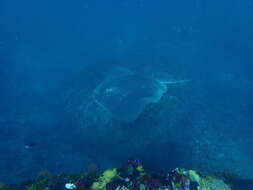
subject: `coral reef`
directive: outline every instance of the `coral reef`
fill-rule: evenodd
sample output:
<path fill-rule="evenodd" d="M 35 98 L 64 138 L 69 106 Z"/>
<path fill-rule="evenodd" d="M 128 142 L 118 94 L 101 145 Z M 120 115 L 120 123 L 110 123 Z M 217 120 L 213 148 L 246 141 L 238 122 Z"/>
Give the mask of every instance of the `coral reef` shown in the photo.
<path fill-rule="evenodd" d="M 100 174 L 95 170 L 93 169 L 86 173 L 82 173 L 69 175 L 53 175 L 46 171 L 41 172 L 35 180 L 9 186 L 1 183 L 0 190 L 65 190 L 69 189 L 80 190 L 253 190 L 253 182 L 249 180 L 241 180 L 238 176 L 225 173 L 212 175 L 202 174 L 194 170 L 181 169 L 177 168 L 168 172 L 157 174 L 146 172 L 139 159 L 130 158 L 121 168 L 109 169 Z"/>

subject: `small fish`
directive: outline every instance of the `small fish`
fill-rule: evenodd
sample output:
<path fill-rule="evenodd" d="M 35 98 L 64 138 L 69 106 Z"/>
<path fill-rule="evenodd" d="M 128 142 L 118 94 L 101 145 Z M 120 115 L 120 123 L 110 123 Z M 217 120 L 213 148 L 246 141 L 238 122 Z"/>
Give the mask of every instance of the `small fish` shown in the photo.
<path fill-rule="evenodd" d="M 26 149 L 30 149 L 35 147 L 36 145 L 37 147 L 37 143 L 35 142 L 29 142 L 25 144 L 24 147 Z"/>

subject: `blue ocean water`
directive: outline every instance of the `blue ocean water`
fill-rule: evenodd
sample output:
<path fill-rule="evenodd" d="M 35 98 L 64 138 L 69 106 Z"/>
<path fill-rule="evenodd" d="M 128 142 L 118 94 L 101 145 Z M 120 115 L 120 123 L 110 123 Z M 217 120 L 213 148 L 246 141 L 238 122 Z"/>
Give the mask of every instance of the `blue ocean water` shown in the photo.
<path fill-rule="evenodd" d="M 150 170 L 158 171 L 177 167 L 194 168 L 206 172 L 218 172 L 229 170 L 244 177 L 253 179 L 253 99 L 253 65 L 253 4 L 252 0 L 236 1 L 201 0 L 183 1 L 146 0 L 118 1 L 78 0 L 74 1 L 58 0 L 31 1 L 0 0 L 0 153 L 0 181 L 12 183 L 33 178 L 41 171 L 47 170 L 53 173 L 84 171 L 90 164 L 96 163 L 101 169 L 118 166 L 129 157 L 139 157 Z M 190 82 L 180 85 L 169 85 L 159 102 L 148 104 L 135 121 L 123 122 L 112 117 L 96 105 L 89 106 L 95 89 L 105 80 L 114 68 L 125 68 L 136 74 L 157 80 L 167 81 L 190 80 Z"/>

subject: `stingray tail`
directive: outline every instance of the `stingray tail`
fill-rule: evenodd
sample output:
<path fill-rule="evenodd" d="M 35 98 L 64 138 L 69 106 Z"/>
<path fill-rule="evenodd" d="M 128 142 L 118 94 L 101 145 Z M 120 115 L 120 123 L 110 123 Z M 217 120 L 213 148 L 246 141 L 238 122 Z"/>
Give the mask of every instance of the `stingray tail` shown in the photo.
<path fill-rule="evenodd" d="M 159 80 L 160 84 L 169 85 L 178 84 L 182 84 L 190 82 L 192 80 L 177 80 L 175 81 L 160 81 Z"/>

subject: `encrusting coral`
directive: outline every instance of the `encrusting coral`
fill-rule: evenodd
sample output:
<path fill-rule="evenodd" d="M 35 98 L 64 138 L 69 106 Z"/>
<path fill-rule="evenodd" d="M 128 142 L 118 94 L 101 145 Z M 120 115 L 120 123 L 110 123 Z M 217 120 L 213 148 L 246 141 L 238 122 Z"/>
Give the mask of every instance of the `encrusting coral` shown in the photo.
<path fill-rule="evenodd" d="M 117 178 L 118 174 L 117 176 L 117 169 L 115 168 L 110 170 L 110 169 L 103 172 L 102 176 L 99 177 L 98 181 L 94 182 L 91 187 L 92 190 L 103 190 L 105 189 L 107 184 L 111 182 L 113 179 Z"/>

